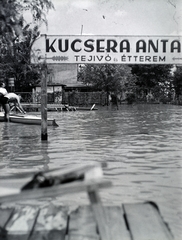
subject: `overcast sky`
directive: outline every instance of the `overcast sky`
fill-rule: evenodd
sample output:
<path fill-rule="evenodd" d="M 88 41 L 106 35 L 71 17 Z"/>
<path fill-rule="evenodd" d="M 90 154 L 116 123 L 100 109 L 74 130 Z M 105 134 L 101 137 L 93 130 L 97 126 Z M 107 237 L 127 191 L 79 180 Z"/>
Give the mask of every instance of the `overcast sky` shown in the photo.
<path fill-rule="evenodd" d="M 55 10 L 51 10 L 47 16 L 48 24 L 48 29 L 42 26 L 42 34 L 75 35 L 79 34 L 110 35 L 182 35 L 182 0 L 51 0 L 55 7 Z"/>

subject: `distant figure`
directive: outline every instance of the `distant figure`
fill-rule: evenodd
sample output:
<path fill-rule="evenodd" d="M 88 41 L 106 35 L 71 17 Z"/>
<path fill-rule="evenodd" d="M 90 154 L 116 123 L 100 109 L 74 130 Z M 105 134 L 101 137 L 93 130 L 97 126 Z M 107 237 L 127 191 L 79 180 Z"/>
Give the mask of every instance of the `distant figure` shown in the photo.
<path fill-rule="evenodd" d="M 5 121 L 9 121 L 9 117 L 10 107 L 8 103 L 8 99 L 4 96 L 8 94 L 6 89 L 5 88 L 5 84 L 4 82 L 0 82 L 0 103 L 2 106 L 4 110 L 4 115 Z"/>
<path fill-rule="evenodd" d="M 152 93 L 150 91 L 146 96 L 147 102 L 151 102 L 154 98 Z"/>
<path fill-rule="evenodd" d="M 21 96 L 18 95 L 14 93 L 7 93 L 4 97 L 8 99 L 7 101 L 11 107 L 12 103 L 13 105 L 11 109 L 12 110 L 15 108 L 17 108 L 20 112 L 25 114 L 26 113 L 20 103 Z"/>

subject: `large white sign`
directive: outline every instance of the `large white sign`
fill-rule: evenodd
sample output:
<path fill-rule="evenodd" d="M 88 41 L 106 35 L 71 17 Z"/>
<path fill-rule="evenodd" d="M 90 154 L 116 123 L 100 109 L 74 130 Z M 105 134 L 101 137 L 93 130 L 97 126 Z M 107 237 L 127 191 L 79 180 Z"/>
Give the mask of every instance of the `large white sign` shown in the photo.
<path fill-rule="evenodd" d="M 78 35 L 70 36 L 42 35 L 36 49 L 36 43 L 33 49 L 32 62 L 33 63 L 46 60 L 47 63 L 57 63 L 64 64 L 62 63 L 89 64 L 137 64 L 182 64 L 182 36 L 110 36 Z"/>

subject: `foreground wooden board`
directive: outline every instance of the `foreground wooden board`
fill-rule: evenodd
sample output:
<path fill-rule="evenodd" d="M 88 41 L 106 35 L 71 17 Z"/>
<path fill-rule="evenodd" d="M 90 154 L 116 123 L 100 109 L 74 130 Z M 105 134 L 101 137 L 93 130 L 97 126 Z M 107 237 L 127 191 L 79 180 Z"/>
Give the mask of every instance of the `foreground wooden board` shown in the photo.
<path fill-rule="evenodd" d="M 60 206 L 54 206 L 54 205 L 50 203 L 50 205 L 45 207 L 41 209 L 37 218 L 33 231 L 29 240 L 44 240 L 48 239 L 53 240 L 64 240 L 65 238 L 67 226 L 68 212 L 68 208 Z"/>
<path fill-rule="evenodd" d="M 15 210 L 12 217 L 11 217 L 6 226 L 7 235 L 7 239 L 16 240 L 23 240 L 28 239 L 29 236 L 33 228 L 35 221 L 36 218 L 39 212 L 38 208 L 36 207 L 26 206 L 24 207 L 20 207 L 16 209 Z"/>
<path fill-rule="evenodd" d="M 0 207 L 0 240 L 105 240 L 100 235 L 98 226 L 95 220 L 92 206 L 79 206 L 76 210 L 69 212 L 67 207 L 63 206 L 56 206 L 51 203 L 48 205 L 43 207 L 23 206 L 16 206 L 15 209 Z M 105 223 L 109 233 L 109 240 L 172 240 L 173 237 L 162 218 L 159 211 L 151 203 L 142 203 L 140 204 L 124 204 L 121 206 L 102 206 L 105 214 Z"/>
<path fill-rule="evenodd" d="M 13 208 L 0 208 L 0 229 L 4 228 L 6 224 L 12 215 L 12 214 L 14 210 Z"/>
<path fill-rule="evenodd" d="M 97 228 L 96 223 L 94 220 L 93 213 L 91 209 L 91 206 L 82 206 L 80 207 L 70 214 L 69 222 L 68 239 L 69 240 L 74 240 L 78 239 L 85 238 L 89 240 L 91 239 L 94 240 L 99 240 L 99 236 L 97 232 Z"/>
<path fill-rule="evenodd" d="M 173 237 L 163 220 L 157 207 L 155 204 L 147 203 L 143 203 L 145 204 L 124 204 L 123 206 L 128 226 L 129 229 L 133 240 L 171 240 L 174 238 Z"/>
<path fill-rule="evenodd" d="M 14 208 L 0 208 L 0 238 L 1 240 L 6 239 L 7 236 L 6 225 L 11 217 L 14 211 Z"/>
<path fill-rule="evenodd" d="M 80 206 L 75 212 L 71 213 L 69 222 L 68 239 L 69 240 L 79 240 L 83 239 L 88 240 L 99 240 L 100 236 L 99 232 L 91 206 Z M 104 208 L 106 219 L 105 218 L 106 226 L 104 226 L 108 229 L 109 235 L 109 239 L 114 240 L 131 240 L 129 232 L 126 227 L 126 225 L 123 216 L 123 212 L 122 207 L 116 206 L 109 206 Z"/>
<path fill-rule="evenodd" d="M 107 221 L 107 226 L 110 232 L 110 239 L 119 240 L 130 240 L 130 234 L 126 226 L 125 220 L 123 216 L 124 215 L 122 207 L 118 206 L 109 206 L 104 208 L 106 213 Z"/>

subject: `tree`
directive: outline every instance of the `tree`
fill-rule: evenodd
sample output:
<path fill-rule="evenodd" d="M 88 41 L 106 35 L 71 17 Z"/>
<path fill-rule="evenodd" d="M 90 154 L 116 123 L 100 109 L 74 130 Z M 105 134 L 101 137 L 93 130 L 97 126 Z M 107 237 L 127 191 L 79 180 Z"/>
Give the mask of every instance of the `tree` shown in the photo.
<path fill-rule="evenodd" d="M 30 62 L 31 48 L 33 44 L 40 34 L 39 28 L 43 22 L 44 23 L 47 24 L 46 18 L 46 14 L 49 9 L 53 8 L 53 4 L 48 0 L 4 0 L 0 2 L 0 57 L 1 77 L 6 79 L 10 77 L 14 77 L 17 91 L 23 90 L 24 91 L 29 91 L 31 85 L 35 84 L 38 80 L 40 76 L 40 66 L 32 66 Z M 25 17 L 27 12 L 31 12 L 32 18 L 32 22 L 26 24 Z"/>
<path fill-rule="evenodd" d="M 173 84 L 175 92 L 176 98 L 179 102 L 180 99 L 180 95 L 182 95 L 182 67 L 180 66 L 176 66 L 176 69 L 173 74 Z"/>
<path fill-rule="evenodd" d="M 40 25 L 43 22 L 47 24 L 46 17 L 46 13 L 50 10 L 48 9 L 54 8 L 52 2 L 49 0 L 4 0 L 0 1 L 0 36 L 6 39 L 6 40 L 9 44 L 17 38 L 22 36 L 22 27 L 25 21 L 25 12 L 31 12 L 32 16 L 32 23 L 33 21 L 36 25 Z"/>
<path fill-rule="evenodd" d="M 28 25 L 22 29 L 22 33 L 25 40 L 20 42 L 18 41 L 13 42 L 11 47 L 7 48 L 6 47 L 6 51 L 4 55 L 2 54 L 0 58 L 0 65 L 2 66 L 4 79 L 8 79 L 8 78 L 12 77 L 15 79 L 16 91 L 29 91 L 31 90 L 31 86 L 37 84 L 40 78 L 41 70 L 39 65 L 32 65 L 30 61 L 31 48 L 33 44 L 37 38 L 40 34 L 39 29 L 38 31 L 38 26 L 35 26 L 32 30 Z"/>
<path fill-rule="evenodd" d="M 171 70 L 172 66 L 170 65 L 131 65 L 132 73 L 133 75 L 134 73 L 137 79 L 136 83 L 138 96 L 142 96 L 142 97 L 145 101 L 147 94 L 151 93 L 154 97 L 155 99 L 160 100 L 160 98 L 166 98 L 169 92 L 171 80 Z"/>
<path fill-rule="evenodd" d="M 114 65 L 100 64 L 98 65 L 89 64 L 81 66 L 81 67 L 78 73 L 78 80 L 84 83 L 93 87 L 93 89 L 106 91 L 108 95 L 110 94 L 117 100 L 122 98 L 124 92 L 131 91 L 129 92 L 134 91 L 135 87 L 135 79 L 133 75 L 132 76 L 131 71 L 129 67 L 125 65 Z"/>

